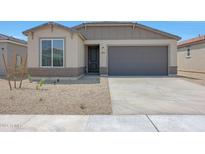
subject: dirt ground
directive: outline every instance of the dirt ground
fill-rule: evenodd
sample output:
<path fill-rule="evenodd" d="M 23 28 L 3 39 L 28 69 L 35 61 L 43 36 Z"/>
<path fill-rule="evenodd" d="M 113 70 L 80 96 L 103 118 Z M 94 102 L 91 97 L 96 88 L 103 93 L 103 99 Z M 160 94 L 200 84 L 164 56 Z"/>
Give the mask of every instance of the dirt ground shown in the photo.
<path fill-rule="evenodd" d="M 181 77 L 186 80 L 199 84 L 205 86 L 205 74 L 200 73 L 196 73 L 182 72 L 178 72 L 178 76 Z"/>
<path fill-rule="evenodd" d="M 92 77 L 83 77 L 82 79 L 70 81 L 69 80 L 63 81 L 59 80 L 61 82 L 54 84 L 53 80 L 46 83 L 40 90 L 36 90 L 37 81 L 31 83 L 27 80 L 24 81 L 21 89 L 15 89 L 11 91 L 9 89 L 8 83 L 5 79 L 0 79 L 0 114 L 60 114 L 64 114 L 73 115 L 78 114 L 82 115 L 87 114 L 111 114 L 112 112 L 111 102 L 109 90 L 108 85 L 108 78 Z"/>

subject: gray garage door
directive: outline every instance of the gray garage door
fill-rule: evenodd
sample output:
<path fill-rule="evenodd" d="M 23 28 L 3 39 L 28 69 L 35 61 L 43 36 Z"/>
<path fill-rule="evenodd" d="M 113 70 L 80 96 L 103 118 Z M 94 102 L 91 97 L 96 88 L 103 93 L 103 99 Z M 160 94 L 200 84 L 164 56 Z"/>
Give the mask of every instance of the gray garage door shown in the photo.
<path fill-rule="evenodd" d="M 167 46 L 110 46 L 108 50 L 108 74 L 111 75 L 167 75 L 168 69 L 168 50 Z"/>

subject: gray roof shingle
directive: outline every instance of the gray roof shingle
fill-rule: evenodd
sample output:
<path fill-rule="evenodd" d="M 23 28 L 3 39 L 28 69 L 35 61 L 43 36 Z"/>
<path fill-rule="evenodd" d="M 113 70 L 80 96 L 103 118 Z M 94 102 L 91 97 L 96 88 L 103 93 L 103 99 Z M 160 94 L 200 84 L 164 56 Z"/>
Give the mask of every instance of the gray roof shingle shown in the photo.
<path fill-rule="evenodd" d="M 18 43 L 25 44 L 26 46 L 27 42 L 26 41 L 16 38 L 12 36 L 8 36 L 0 33 L 0 40 L 7 40 L 12 41 Z"/>

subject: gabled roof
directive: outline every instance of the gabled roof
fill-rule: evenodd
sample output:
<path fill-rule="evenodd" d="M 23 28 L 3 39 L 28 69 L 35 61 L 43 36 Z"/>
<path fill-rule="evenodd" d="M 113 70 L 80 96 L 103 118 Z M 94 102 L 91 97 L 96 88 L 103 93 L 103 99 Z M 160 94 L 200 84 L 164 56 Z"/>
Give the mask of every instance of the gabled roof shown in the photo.
<path fill-rule="evenodd" d="M 201 43 L 205 41 L 205 35 L 201 35 L 203 36 L 199 36 L 194 38 L 188 39 L 190 40 L 180 41 L 178 44 L 178 48 L 188 46 L 195 44 L 197 44 Z"/>
<path fill-rule="evenodd" d="M 176 35 L 171 34 L 160 30 L 149 27 L 138 23 L 130 22 L 124 22 L 118 21 L 120 22 L 116 21 L 118 22 L 112 21 L 104 21 L 102 22 L 86 22 L 76 26 L 72 27 L 72 29 L 74 29 L 78 30 L 80 28 L 87 26 L 126 26 L 131 25 L 129 26 L 134 26 L 150 31 L 163 35 L 167 37 L 172 38 L 178 40 L 179 40 L 182 38 Z"/>
<path fill-rule="evenodd" d="M 78 31 L 78 29 L 87 26 L 131 26 L 135 27 L 135 26 L 143 29 L 157 33 L 162 35 L 173 39 L 179 40 L 182 38 L 180 37 L 175 35 L 159 30 L 153 28 L 137 23 L 132 22 L 114 21 L 104 21 L 102 22 L 86 22 L 79 25 L 75 26 L 71 28 L 68 27 L 57 23 L 55 22 L 48 22 L 44 24 L 34 27 L 23 32 L 23 34 L 27 36 L 29 32 L 33 32 L 38 29 L 49 25 L 55 26 L 61 28 L 62 28 L 69 31 L 73 33 L 77 33 L 81 38 L 86 39 L 86 38 L 83 34 Z"/>
<path fill-rule="evenodd" d="M 51 25 L 52 26 L 53 26 L 57 27 L 62 28 L 72 33 L 78 33 L 76 34 L 80 35 L 81 38 L 86 39 L 84 35 L 83 35 L 79 32 L 76 30 L 63 25 L 55 22 L 49 22 L 42 24 L 38 26 L 34 27 L 23 32 L 23 34 L 27 36 L 29 32 L 33 32 L 39 29 L 40 28 Z"/>
<path fill-rule="evenodd" d="M 0 34 L 0 41 L 5 41 L 6 42 L 10 41 L 16 43 L 23 44 L 21 45 L 25 45 L 28 43 L 25 41 L 11 36 L 3 35 L 5 34 Z"/>

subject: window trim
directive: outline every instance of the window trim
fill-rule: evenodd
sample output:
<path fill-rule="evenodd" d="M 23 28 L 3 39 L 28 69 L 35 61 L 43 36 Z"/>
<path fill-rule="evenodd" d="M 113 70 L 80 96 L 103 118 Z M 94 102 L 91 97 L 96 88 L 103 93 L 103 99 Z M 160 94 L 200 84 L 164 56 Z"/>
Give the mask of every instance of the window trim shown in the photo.
<path fill-rule="evenodd" d="M 58 38 L 44 38 L 46 39 L 42 38 L 44 39 L 40 39 L 40 67 L 43 68 L 64 68 L 65 67 L 64 64 L 64 57 L 65 59 L 64 54 L 65 56 L 64 51 L 65 53 L 64 39 Z M 53 66 L 53 41 L 55 40 L 62 40 L 63 42 L 63 66 Z M 50 40 L 51 42 L 51 66 L 42 66 L 42 41 L 44 41 L 45 40 Z"/>

